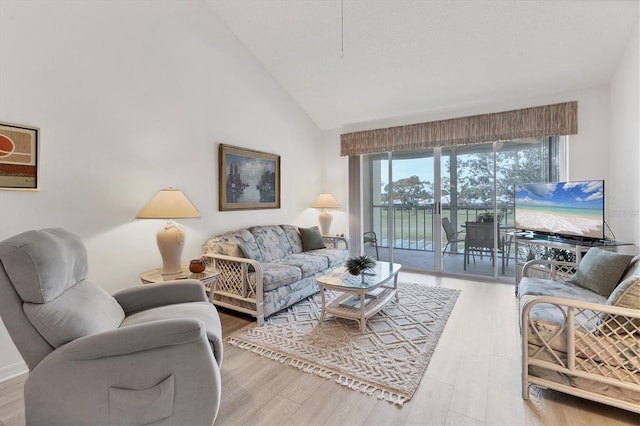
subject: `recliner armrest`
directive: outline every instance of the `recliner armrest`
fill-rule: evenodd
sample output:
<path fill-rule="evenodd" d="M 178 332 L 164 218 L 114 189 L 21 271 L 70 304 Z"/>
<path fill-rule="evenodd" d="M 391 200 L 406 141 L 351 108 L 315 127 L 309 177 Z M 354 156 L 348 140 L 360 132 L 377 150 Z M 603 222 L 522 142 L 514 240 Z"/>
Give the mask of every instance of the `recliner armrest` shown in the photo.
<path fill-rule="evenodd" d="M 101 333 L 83 337 L 69 343 L 60 349 L 65 353 L 67 359 L 75 361 L 88 360 L 124 355 L 147 350 L 174 345 L 179 345 L 206 338 L 205 326 L 201 321 L 193 319 L 170 319 L 129 326 L 116 329 Z"/>
<path fill-rule="evenodd" d="M 126 315 L 144 310 L 167 305 L 181 303 L 208 301 L 204 286 L 199 280 L 191 279 L 180 280 L 168 281 L 163 283 L 153 284 L 147 284 L 140 286 L 126 289 L 116 292 L 113 296 L 122 307 Z"/>

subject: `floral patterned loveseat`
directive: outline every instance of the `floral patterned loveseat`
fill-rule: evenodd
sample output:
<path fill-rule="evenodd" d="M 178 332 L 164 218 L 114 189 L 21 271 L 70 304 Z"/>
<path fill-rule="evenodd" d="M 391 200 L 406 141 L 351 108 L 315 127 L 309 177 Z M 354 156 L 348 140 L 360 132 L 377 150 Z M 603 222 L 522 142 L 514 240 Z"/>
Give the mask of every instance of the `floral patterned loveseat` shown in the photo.
<path fill-rule="evenodd" d="M 640 256 L 635 257 L 606 252 L 592 247 L 579 264 L 549 260 L 532 260 L 523 266 L 523 277 L 518 286 L 522 340 L 522 397 L 528 399 L 530 385 L 551 389 L 640 413 Z M 546 272 L 547 278 L 538 277 L 541 272 Z"/>
<path fill-rule="evenodd" d="M 239 229 L 209 238 L 203 245 L 203 257 L 220 273 L 213 299 L 213 304 L 255 316 L 260 327 L 263 323 L 265 318 L 309 296 L 318 292 L 317 277 L 328 273 L 341 266 L 349 256 L 348 240 L 342 237 L 331 237 L 321 236 L 317 227 L 309 228 L 301 228 L 291 225 L 265 225 Z"/>

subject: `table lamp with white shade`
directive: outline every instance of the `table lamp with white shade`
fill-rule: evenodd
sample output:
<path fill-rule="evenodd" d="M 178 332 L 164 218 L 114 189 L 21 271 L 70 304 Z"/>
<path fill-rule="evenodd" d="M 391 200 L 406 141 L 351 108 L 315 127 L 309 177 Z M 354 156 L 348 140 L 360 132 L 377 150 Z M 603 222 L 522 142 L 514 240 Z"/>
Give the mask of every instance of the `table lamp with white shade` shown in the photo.
<path fill-rule="evenodd" d="M 158 231 L 156 238 L 158 246 L 163 262 L 161 269 L 161 274 L 176 274 L 182 271 L 181 257 L 185 242 L 183 226 L 172 219 L 191 218 L 201 217 L 196 207 L 192 204 L 183 192 L 176 189 L 171 188 L 161 190 L 143 207 L 136 217 L 143 219 L 169 219 L 166 225 Z"/>
<path fill-rule="evenodd" d="M 328 193 L 321 193 L 317 198 L 312 204 L 311 207 L 324 209 L 319 215 L 319 219 L 321 230 L 321 234 L 326 236 L 330 235 L 330 228 L 332 220 L 332 216 L 327 209 L 332 208 L 337 208 L 338 204 L 334 197 Z"/>

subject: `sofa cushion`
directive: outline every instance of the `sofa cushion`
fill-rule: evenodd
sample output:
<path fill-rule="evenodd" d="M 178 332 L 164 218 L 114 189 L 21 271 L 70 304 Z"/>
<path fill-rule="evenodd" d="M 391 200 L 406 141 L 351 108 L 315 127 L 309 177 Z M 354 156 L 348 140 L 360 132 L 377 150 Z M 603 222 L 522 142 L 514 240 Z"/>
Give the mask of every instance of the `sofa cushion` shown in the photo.
<path fill-rule="evenodd" d="M 328 261 L 326 257 L 310 255 L 306 253 L 300 253 L 298 254 L 292 254 L 276 261 L 278 263 L 292 266 L 300 269 L 303 277 L 312 276 L 318 272 L 323 271 L 328 268 Z"/>
<path fill-rule="evenodd" d="M 289 242 L 292 249 L 292 253 L 299 253 L 303 252 L 303 248 L 302 241 L 300 234 L 298 230 L 298 227 L 290 225 L 281 225 L 281 226 Z"/>
<path fill-rule="evenodd" d="M 305 298 L 318 292 L 319 291 L 315 277 L 307 277 L 289 285 L 280 287 L 273 291 L 265 292 L 264 297 L 264 310 L 265 318 L 287 307 L 292 305 Z"/>
<path fill-rule="evenodd" d="M 300 268 L 295 266 L 292 266 L 280 263 L 261 263 L 263 274 L 263 287 L 265 292 L 296 282 L 302 278 L 302 272 Z M 250 282 L 255 285 L 256 283 L 256 272 L 252 272 L 247 276 Z"/>
<path fill-rule="evenodd" d="M 553 349 L 566 353 L 567 349 L 566 342 L 566 308 L 544 303 L 535 305 L 530 312 L 531 323 L 530 325 L 529 343 L 541 347 L 547 341 Z M 521 308 L 527 301 L 536 296 L 549 296 L 599 303 L 604 303 L 606 298 L 589 290 L 576 285 L 539 278 L 523 277 L 518 286 L 518 293 Z M 594 312 L 586 310 L 578 313 L 580 321 L 588 325 L 588 329 L 577 330 L 582 336 L 592 333 L 595 329 L 600 320 Z"/>
<path fill-rule="evenodd" d="M 217 235 L 210 238 L 206 240 L 202 246 L 202 253 L 224 254 L 224 235 Z"/>
<path fill-rule="evenodd" d="M 236 244 L 232 243 L 228 242 L 230 243 L 224 243 L 223 247 L 224 247 L 224 254 L 228 256 L 236 257 L 240 258 L 244 258 L 244 254 L 240 247 L 236 242 Z"/>
<path fill-rule="evenodd" d="M 625 308 L 640 309 L 640 276 L 631 276 L 619 284 L 610 295 L 606 303 L 609 305 Z M 620 324 L 626 330 L 630 332 L 634 332 L 640 329 L 640 319 L 634 319 L 630 320 L 630 323 L 622 317 L 611 315 L 606 322 L 611 321 L 611 326 L 615 329 L 615 323 Z"/>
<path fill-rule="evenodd" d="M 349 250 L 328 249 L 324 249 L 318 249 L 306 252 L 306 254 L 314 256 L 319 256 L 327 258 L 329 267 L 341 266 L 349 257 Z"/>
<path fill-rule="evenodd" d="M 640 361 L 636 355 L 636 350 L 627 353 L 611 349 L 620 346 L 620 333 L 610 333 L 614 330 L 619 329 L 618 324 L 610 325 L 606 315 L 586 309 L 575 309 L 575 337 L 573 349 L 578 357 L 603 362 L 613 366 L 622 365 L 640 368 Z M 529 326 L 528 342 L 530 351 L 537 351 L 541 348 L 547 346 L 555 351 L 567 354 L 567 307 L 546 303 L 538 303 L 532 307 L 529 313 Z M 538 296 L 552 296 L 602 304 L 606 302 L 605 298 L 594 292 L 572 284 L 556 282 L 544 279 L 524 277 L 521 281 L 518 288 L 520 297 L 520 310 L 530 300 Z M 632 344 L 635 340 L 631 339 L 621 347 Z M 535 358 L 541 358 L 539 353 Z"/>
<path fill-rule="evenodd" d="M 567 336 L 566 338 L 567 326 L 566 322 L 567 316 L 567 309 L 564 307 L 546 303 L 539 303 L 532 307 L 529 313 L 529 334 L 528 343 L 539 347 L 544 345 L 545 341 L 552 349 L 567 353 Z M 588 310 L 576 311 L 576 324 L 584 324 L 586 327 L 577 328 L 575 332 L 580 334 L 582 338 L 587 335 L 593 333 L 599 323 L 599 318 L 595 312 Z M 520 301 L 521 307 L 533 296 L 524 296 Z"/>
<path fill-rule="evenodd" d="M 245 229 L 241 229 L 231 232 L 230 234 L 235 237 L 241 250 L 246 258 L 252 259 L 258 261 L 263 261 L 261 252 L 253 235 L 249 230 Z"/>
<path fill-rule="evenodd" d="M 552 296 L 566 298 L 574 300 L 580 300 L 595 303 L 606 303 L 605 297 L 574 284 L 558 282 L 541 278 L 523 277 L 518 285 L 518 296 L 521 298 L 525 296 Z"/>
<path fill-rule="evenodd" d="M 607 298 L 615 288 L 630 262 L 633 256 L 629 255 L 612 252 L 593 247 L 588 251 L 579 264 L 576 272 L 573 276 L 569 278 L 568 282 L 593 291 Z"/>
<path fill-rule="evenodd" d="M 634 275 L 640 276 L 640 255 L 636 255 L 631 261 L 629 264 L 620 280 L 620 282 L 624 281 L 626 279 Z"/>
<path fill-rule="evenodd" d="M 203 253 L 210 253 L 226 255 L 228 256 L 248 258 L 261 261 L 261 254 L 253 236 L 247 229 L 240 229 L 235 231 L 229 232 L 209 238 L 202 246 Z"/>
<path fill-rule="evenodd" d="M 325 248 L 324 242 L 322 238 L 321 234 L 317 226 L 309 228 L 298 228 L 302 239 L 303 248 L 305 252 L 312 250 Z"/>
<path fill-rule="evenodd" d="M 588 309 L 582 310 L 577 309 L 575 313 L 574 322 L 575 337 L 572 348 L 578 358 L 606 363 L 611 366 L 622 366 L 637 371 L 640 367 L 640 358 L 636 355 L 639 349 L 634 338 L 621 340 L 619 334 L 613 334 L 609 333 L 611 329 L 603 326 L 597 313 Z M 537 351 L 542 348 L 550 348 L 563 358 L 568 351 L 568 339 L 567 308 L 545 303 L 534 305 L 529 313 L 528 334 L 529 351 Z M 619 350 L 624 348 L 631 348 L 629 351 Z M 543 349 L 543 353 L 549 353 L 547 349 Z M 525 296 L 523 303 L 530 297 Z"/>
<path fill-rule="evenodd" d="M 230 233 L 212 237 L 211 237 L 202 246 L 203 253 L 210 253 L 245 258 L 244 254 L 240 248 L 238 240 Z"/>
<path fill-rule="evenodd" d="M 607 303 L 609 305 L 627 308 L 640 309 L 640 276 L 634 275 L 621 282 L 614 290 L 608 298 Z"/>
<path fill-rule="evenodd" d="M 283 229 L 279 226 L 255 226 L 248 229 L 254 236 L 257 246 L 261 253 L 262 262 L 270 262 L 284 257 L 292 253 L 292 249 Z"/>

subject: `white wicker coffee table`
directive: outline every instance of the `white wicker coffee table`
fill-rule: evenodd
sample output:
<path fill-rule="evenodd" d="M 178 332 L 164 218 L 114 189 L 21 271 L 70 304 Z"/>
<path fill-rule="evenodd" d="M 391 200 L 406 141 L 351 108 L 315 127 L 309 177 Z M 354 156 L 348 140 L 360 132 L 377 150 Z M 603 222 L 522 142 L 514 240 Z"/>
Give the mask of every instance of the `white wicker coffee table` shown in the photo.
<path fill-rule="evenodd" d="M 346 272 L 346 268 L 338 268 L 331 274 L 318 277 L 317 282 L 320 289 L 322 306 L 320 320 L 323 322 L 327 313 L 339 317 L 358 321 L 362 332 L 366 330 L 366 320 L 378 312 L 394 297 L 398 302 L 397 285 L 397 275 L 401 268 L 400 264 L 377 261 L 376 267 L 364 275 L 364 283 L 362 276 L 353 276 Z M 326 304 L 325 293 L 326 289 L 332 290 L 343 293 L 328 305 Z"/>

